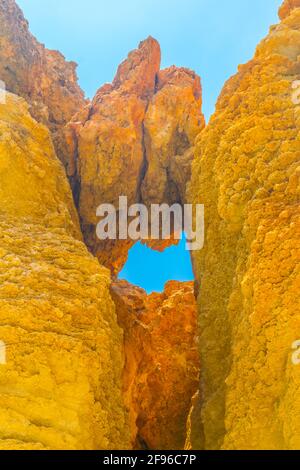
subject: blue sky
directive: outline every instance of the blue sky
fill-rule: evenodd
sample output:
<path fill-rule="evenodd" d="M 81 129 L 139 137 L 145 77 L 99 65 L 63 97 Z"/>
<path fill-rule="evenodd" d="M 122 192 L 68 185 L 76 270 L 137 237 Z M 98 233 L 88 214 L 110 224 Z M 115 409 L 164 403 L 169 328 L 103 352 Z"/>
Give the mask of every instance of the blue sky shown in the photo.
<path fill-rule="evenodd" d="M 165 283 L 171 279 L 185 281 L 193 280 L 193 275 L 190 257 L 190 252 L 185 250 L 186 241 L 184 237 L 180 242 L 178 246 L 173 246 L 167 249 L 162 253 L 154 251 L 139 242 L 129 251 L 129 258 L 119 277 L 127 280 L 133 284 L 143 287 L 148 292 L 156 291 L 159 292 L 163 290 Z"/>
<path fill-rule="evenodd" d="M 257 44 L 268 32 L 270 25 L 278 22 L 277 11 L 283 0 L 86 0 L 17 0 L 30 24 L 31 32 L 49 48 L 60 50 L 68 60 L 74 60 L 79 64 L 78 71 L 80 84 L 88 97 L 92 97 L 103 83 L 112 81 L 118 65 L 140 41 L 151 35 L 159 41 L 162 49 L 162 68 L 172 65 L 183 66 L 193 69 L 201 76 L 203 88 L 203 109 L 207 120 L 213 112 L 216 100 L 226 80 L 237 71 L 238 65 L 247 61 L 252 57 Z M 182 243 L 178 248 L 171 248 L 162 254 L 158 254 L 139 244 L 132 249 L 124 275 L 127 279 L 140 285 L 148 291 L 162 290 L 164 282 L 169 279 L 186 280 L 192 278 L 189 256 Z"/>
<path fill-rule="evenodd" d="M 139 42 L 150 35 L 154 37 L 160 42 L 162 50 L 162 67 L 173 65 L 185 66 L 194 70 L 202 77 L 204 110 L 207 118 L 213 111 L 216 100 L 226 79 L 236 72 L 238 64 L 246 62 L 252 57 L 257 44 L 267 33 L 270 25 L 278 22 L 277 10 L 283 0 L 52 0 L 17 0 L 30 23 L 31 32 L 49 48 L 58 49 L 70 60 L 75 60 L 79 65 L 78 72 L 81 86 L 90 98 L 103 83 L 112 81 L 118 65 Z"/>

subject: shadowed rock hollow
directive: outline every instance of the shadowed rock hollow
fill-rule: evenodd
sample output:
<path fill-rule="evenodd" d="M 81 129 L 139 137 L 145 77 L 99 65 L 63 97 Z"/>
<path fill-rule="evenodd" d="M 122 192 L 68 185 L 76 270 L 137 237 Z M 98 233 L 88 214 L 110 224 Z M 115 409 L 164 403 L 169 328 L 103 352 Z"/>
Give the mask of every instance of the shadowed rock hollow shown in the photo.
<path fill-rule="evenodd" d="M 119 324 L 124 330 L 125 364 L 123 375 L 123 390 L 125 402 L 130 416 L 131 436 L 133 448 L 164 449 L 183 449 L 186 435 L 186 422 L 191 403 L 191 399 L 198 387 L 199 375 L 199 365 L 196 304 L 194 294 L 194 286 L 192 282 L 184 283 L 173 281 L 166 284 L 164 292 L 147 295 L 145 291 L 124 281 L 118 281 L 112 284 L 111 292 L 115 303 Z"/>

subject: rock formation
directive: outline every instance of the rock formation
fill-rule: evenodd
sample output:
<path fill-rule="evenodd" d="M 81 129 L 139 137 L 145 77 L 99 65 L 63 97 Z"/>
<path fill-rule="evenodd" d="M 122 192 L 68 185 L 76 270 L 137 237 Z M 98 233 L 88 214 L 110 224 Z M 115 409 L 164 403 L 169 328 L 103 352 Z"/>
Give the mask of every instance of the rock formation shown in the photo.
<path fill-rule="evenodd" d="M 173 66 L 157 73 L 156 92 L 149 104 L 144 122 L 145 147 L 147 164 L 147 171 L 144 177 L 141 188 L 142 199 L 146 205 L 165 202 L 170 204 L 177 203 L 184 203 L 186 185 L 191 176 L 191 164 L 193 157 L 193 146 L 195 139 L 204 126 L 204 118 L 201 112 L 202 95 L 200 79 L 193 71 Z"/>
<path fill-rule="evenodd" d="M 58 146 L 61 159 L 64 163 L 72 185 L 80 216 L 84 237 L 88 247 L 98 258 L 101 263 L 110 268 L 114 275 L 118 273 L 126 261 L 128 250 L 133 244 L 127 241 L 114 243 L 98 241 L 96 234 L 96 226 L 99 220 L 96 216 L 96 208 L 103 203 L 108 203 L 118 206 L 120 196 L 127 196 L 129 205 L 136 203 L 143 203 L 147 205 L 152 203 L 175 202 L 182 203 L 185 197 L 185 187 L 190 175 L 194 138 L 204 126 L 204 119 L 201 110 L 201 88 L 199 76 L 187 69 L 172 67 L 160 72 L 160 47 L 156 40 L 150 37 L 139 45 L 138 49 L 130 53 L 125 61 L 120 65 L 113 83 L 100 88 L 91 104 L 82 109 L 72 120 L 66 128 Z"/>
<path fill-rule="evenodd" d="M 54 134 L 69 121 L 85 102 L 83 93 L 77 83 L 76 66 L 75 62 L 66 62 L 62 54 L 56 51 L 48 50 L 33 37 L 28 28 L 28 23 L 25 19 L 22 12 L 13 0 L 1 0 L 0 7 L 0 79 L 5 82 L 7 90 L 24 98 L 31 106 L 30 111 L 34 118 L 48 126 Z"/>
<path fill-rule="evenodd" d="M 186 421 L 192 397 L 197 388 L 199 367 L 196 343 L 196 307 L 192 283 L 169 283 L 164 293 L 148 296 L 140 289 L 123 282 L 115 283 L 111 292 L 116 303 L 119 325 L 110 292 L 110 274 L 86 249 L 81 232 L 80 220 L 88 247 L 115 275 L 124 264 L 132 242 L 102 244 L 95 240 L 96 209 L 102 202 L 117 204 L 120 195 L 127 195 L 129 204 L 137 202 L 184 202 L 186 182 L 190 177 L 194 138 L 203 127 L 200 79 L 190 70 L 173 67 L 160 72 L 160 46 L 150 37 L 121 64 L 112 84 L 101 87 L 91 104 L 87 104 L 77 83 L 74 63 L 67 63 L 59 52 L 46 50 L 29 32 L 27 21 L 13 0 L 2 0 L 0 7 L 0 79 L 4 81 L 8 91 L 6 103 L 0 105 L 0 278 L 0 341 L 1 353 L 0 376 L 0 449 L 124 449 L 131 445 L 137 448 L 184 448 Z M 55 153 L 52 140 L 67 172 L 79 212 L 78 216 L 64 170 Z M 168 242 L 147 241 L 156 249 L 162 250 Z M 173 336 L 166 334 L 171 327 Z"/>
<path fill-rule="evenodd" d="M 194 254 L 194 266 L 200 286 L 199 309 L 201 368 L 201 412 L 196 405 L 192 415 L 192 445 L 208 449 L 300 449 L 300 401 L 299 397 L 300 377 L 299 370 L 291 361 L 292 343 L 300 337 L 299 271 L 300 207 L 299 203 L 300 115 L 299 100 L 293 99 L 296 83 L 300 78 L 300 1 L 285 1 L 280 11 L 282 23 L 272 27 L 268 36 L 258 47 L 254 59 L 239 68 L 239 72 L 227 82 L 217 104 L 216 111 L 209 124 L 197 140 L 189 197 L 190 201 L 205 204 L 206 218 L 206 238 L 204 250 Z"/>
<path fill-rule="evenodd" d="M 253 59 L 225 84 L 214 114 L 205 130 L 202 112 L 200 77 L 188 69 L 173 67 L 160 71 L 160 45 L 150 36 L 119 67 L 114 81 L 101 87 L 91 103 L 87 103 L 77 83 L 74 63 L 67 63 L 60 53 L 47 50 L 30 34 L 26 20 L 13 0 L 0 0 L 0 76 L 9 91 L 0 112 L 0 449 L 183 449 L 300 449 L 299 367 L 292 360 L 293 346 L 300 337 L 300 243 L 300 0 L 285 0 L 279 12 L 281 21 L 260 44 Z M 205 205 L 205 248 L 193 254 L 198 300 L 198 334 L 193 283 L 169 282 L 162 294 L 149 294 L 123 281 L 110 281 L 124 265 L 132 240 L 100 242 L 96 237 L 96 208 L 103 203 L 118 204 L 120 194 L 128 197 L 128 203 L 200 203 Z M 164 249 L 166 242 L 143 240 L 157 250 Z M 199 365 L 198 347 L 201 361 L 200 388 L 198 383 Z M 74 204 L 65 169 L 73 190 Z"/>
<path fill-rule="evenodd" d="M 88 252 L 82 241 L 77 215 L 63 167 L 55 155 L 48 130 L 33 119 L 28 112 L 28 107 L 22 98 L 7 93 L 6 104 L 0 104 L 0 339 L 6 348 L 6 364 L 0 364 L 0 449 L 96 449 L 129 448 L 129 436 L 121 391 L 121 372 L 123 368 L 122 333 L 117 324 L 115 309 L 109 293 L 110 275 Z"/>
<path fill-rule="evenodd" d="M 284 0 L 283 4 L 282 5 L 279 10 L 279 16 L 282 20 L 289 16 L 292 10 L 298 7 L 300 7 L 300 1 L 298 0 Z"/>
<path fill-rule="evenodd" d="M 192 398 L 198 387 L 199 375 L 199 362 L 196 327 L 196 304 L 194 294 L 193 283 L 170 282 L 166 284 L 164 293 L 154 293 L 147 296 L 146 292 L 123 281 L 118 281 L 112 285 L 112 295 L 116 305 L 119 323 L 124 330 L 125 366 L 123 377 L 124 389 L 124 399 L 130 415 L 132 442 L 134 448 L 163 449 L 183 449 L 186 435 L 186 421 Z"/>

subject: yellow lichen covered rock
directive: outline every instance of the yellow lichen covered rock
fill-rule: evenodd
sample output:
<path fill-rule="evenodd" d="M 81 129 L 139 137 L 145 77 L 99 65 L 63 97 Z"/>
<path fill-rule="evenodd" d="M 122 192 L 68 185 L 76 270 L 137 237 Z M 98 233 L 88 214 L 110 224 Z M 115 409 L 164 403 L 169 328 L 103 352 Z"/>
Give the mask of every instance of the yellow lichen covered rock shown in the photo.
<path fill-rule="evenodd" d="M 147 295 L 145 291 L 124 281 L 118 281 L 112 284 L 112 295 L 115 302 L 119 322 L 124 330 L 125 364 L 123 376 L 123 391 L 130 418 L 132 442 L 133 447 L 139 449 L 183 449 L 186 435 L 186 422 L 192 398 L 198 387 L 199 373 L 199 358 L 197 344 L 197 311 L 193 283 L 172 281 L 167 283 L 163 292 Z"/>
<path fill-rule="evenodd" d="M 292 343 L 300 338 L 300 272 L 300 198 L 300 103 L 296 92 L 300 76 L 300 2 L 288 1 L 281 10 L 282 23 L 272 27 L 268 36 L 258 47 L 254 59 L 239 68 L 239 73 L 227 82 L 217 104 L 216 112 L 198 140 L 189 195 L 191 201 L 205 204 L 206 220 L 206 237 L 204 250 L 194 254 L 194 266 L 200 284 L 199 307 L 201 366 L 200 396 L 202 411 L 197 405 L 192 414 L 192 444 L 209 449 L 300 449 L 300 368 L 292 363 Z M 195 443 L 197 437 L 202 436 L 200 444 Z"/>
<path fill-rule="evenodd" d="M 116 320 L 115 308 L 109 293 L 110 275 L 88 252 L 82 240 L 70 190 L 61 164 L 55 155 L 49 134 L 45 127 L 33 120 L 23 99 L 7 93 L 7 103 L 0 105 L 0 339 L 1 343 L 0 386 L 0 449 L 98 449 L 127 448 L 129 441 L 121 391 L 121 374 L 123 363 L 121 350 L 122 335 Z"/>

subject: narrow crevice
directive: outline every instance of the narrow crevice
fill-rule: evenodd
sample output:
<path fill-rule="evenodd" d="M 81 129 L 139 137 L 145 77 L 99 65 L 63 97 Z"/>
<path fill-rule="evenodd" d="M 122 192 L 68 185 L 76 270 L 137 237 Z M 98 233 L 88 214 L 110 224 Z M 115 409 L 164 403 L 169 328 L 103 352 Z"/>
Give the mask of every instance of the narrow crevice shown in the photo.
<path fill-rule="evenodd" d="M 145 119 L 150 104 L 149 100 L 146 106 L 144 118 L 142 122 L 142 138 L 141 142 L 143 154 L 143 160 L 141 168 L 138 182 L 137 193 L 137 199 L 138 203 L 143 203 L 142 189 L 143 183 L 146 177 L 149 166 L 149 162 L 147 156 L 146 134 L 145 123 Z"/>
<path fill-rule="evenodd" d="M 75 171 L 73 175 L 69 177 L 73 195 L 74 203 L 76 208 L 78 212 L 78 214 L 80 214 L 79 207 L 80 202 L 81 186 L 81 181 L 78 169 L 79 155 L 78 141 L 78 137 L 75 131 L 73 129 L 72 134 L 73 132 L 74 147 L 75 145 L 74 156 L 74 165 Z"/>

